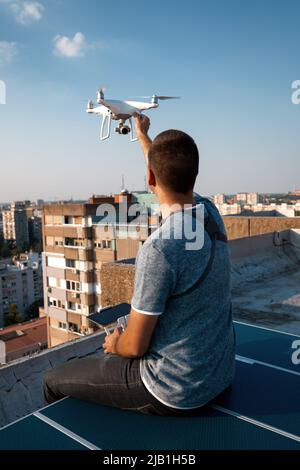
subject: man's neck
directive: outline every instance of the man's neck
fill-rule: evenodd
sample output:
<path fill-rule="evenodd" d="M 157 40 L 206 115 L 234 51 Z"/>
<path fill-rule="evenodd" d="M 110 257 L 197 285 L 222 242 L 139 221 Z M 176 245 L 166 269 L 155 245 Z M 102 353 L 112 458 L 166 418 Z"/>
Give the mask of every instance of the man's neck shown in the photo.
<path fill-rule="evenodd" d="M 187 205 L 192 206 L 190 205 L 195 205 L 195 200 L 193 196 L 193 191 L 186 194 L 178 193 L 167 193 L 160 191 L 157 195 L 163 219 L 167 218 L 171 213 L 181 210 Z"/>

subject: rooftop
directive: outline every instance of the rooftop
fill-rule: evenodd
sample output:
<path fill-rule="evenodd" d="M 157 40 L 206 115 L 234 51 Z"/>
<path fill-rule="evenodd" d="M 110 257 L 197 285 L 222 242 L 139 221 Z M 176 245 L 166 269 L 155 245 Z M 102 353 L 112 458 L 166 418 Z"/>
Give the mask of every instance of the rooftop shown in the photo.
<path fill-rule="evenodd" d="M 300 229 L 290 230 L 230 241 L 232 263 L 233 306 L 234 318 L 242 320 L 296 334 L 300 334 Z"/>
<path fill-rule="evenodd" d="M 232 261 L 232 282 L 234 313 L 238 344 L 237 355 L 237 375 L 232 391 L 204 410 L 201 419 L 177 422 L 142 416 L 128 412 L 108 409 L 68 399 L 50 408 L 36 412 L 42 405 L 42 378 L 46 370 L 68 360 L 93 354 L 101 354 L 102 333 L 98 333 L 45 351 L 28 359 L 20 359 L 0 369 L 0 427 L 30 413 L 35 414 L 4 432 L 2 443 L 17 448 L 21 441 L 16 444 L 13 437 L 15 432 L 22 437 L 22 445 L 33 448 L 51 444 L 51 440 L 42 441 L 48 432 L 46 428 L 32 441 L 30 429 L 36 429 L 48 422 L 57 430 L 61 426 L 82 442 L 93 447 L 106 449 L 135 448 L 145 446 L 144 433 L 141 438 L 134 431 L 135 425 L 149 431 L 150 448 L 197 448 L 214 449 L 235 448 L 276 448 L 299 448 L 300 438 L 299 434 L 300 416 L 297 395 L 299 388 L 300 369 L 292 360 L 292 344 L 300 335 L 300 229 L 294 229 L 231 240 L 229 244 Z M 132 291 L 134 264 L 126 263 L 109 263 L 105 265 L 106 276 L 101 282 L 107 293 L 106 302 L 112 304 L 130 301 Z M 53 446 L 73 446 L 74 441 L 62 442 L 61 433 L 53 436 Z M 103 420 L 114 423 L 112 430 L 97 425 Z M 114 274 L 109 270 L 115 270 L 119 276 L 113 283 Z M 153 436 L 159 436 L 158 440 L 153 440 Z"/>
<path fill-rule="evenodd" d="M 6 354 L 20 350 L 28 346 L 32 346 L 36 344 L 43 344 L 47 343 L 47 321 L 46 317 L 34 320 L 16 325 L 10 326 L 0 330 L 0 341 L 4 341 L 6 346 Z"/>

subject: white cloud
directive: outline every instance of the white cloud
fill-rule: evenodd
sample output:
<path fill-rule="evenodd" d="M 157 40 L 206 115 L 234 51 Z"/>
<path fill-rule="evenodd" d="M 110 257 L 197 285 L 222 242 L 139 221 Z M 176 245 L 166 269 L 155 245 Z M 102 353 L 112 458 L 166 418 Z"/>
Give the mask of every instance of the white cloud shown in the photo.
<path fill-rule="evenodd" d="M 0 64 L 11 62 L 17 53 L 17 46 L 15 42 L 1 41 L 0 42 Z"/>
<path fill-rule="evenodd" d="M 9 5 L 10 9 L 14 14 L 17 22 L 24 25 L 39 21 L 41 20 L 44 10 L 44 5 L 37 1 L 13 0 L 0 0 L 0 2 Z"/>
<path fill-rule="evenodd" d="M 65 36 L 57 35 L 54 39 L 54 50 L 53 52 L 57 55 L 64 57 L 71 58 L 83 57 L 85 53 L 89 46 L 88 45 L 85 37 L 83 33 L 77 32 L 72 38 Z"/>

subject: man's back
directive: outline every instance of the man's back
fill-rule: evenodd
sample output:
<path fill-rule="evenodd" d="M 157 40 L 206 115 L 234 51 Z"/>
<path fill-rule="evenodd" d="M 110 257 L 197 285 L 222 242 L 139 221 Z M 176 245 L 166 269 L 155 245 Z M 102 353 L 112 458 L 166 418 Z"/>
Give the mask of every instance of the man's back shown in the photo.
<path fill-rule="evenodd" d="M 213 263 L 204 280 L 195 289 L 189 290 L 198 280 L 209 262 L 212 244 L 209 234 L 205 230 L 203 247 L 199 250 L 186 250 L 187 238 L 176 239 L 176 233 L 182 222 L 182 212 L 175 212 L 166 219 L 160 228 L 145 243 L 137 259 L 135 290 L 131 306 L 138 312 L 160 315 L 148 351 L 141 360 L 141 376 L 145 385 L 154 396 L 166 405 L 181 408 L 195 408 L 204 404 L 223 391 L 232 381 L 234 373 L 234 335 L 231 310 L 230 264 L 227 243 L 217 240 Z M 205 199 L 197 197 L 195 202 L 204 204 L 205 217 L 210 215 L 217 223 L 221 232 L 224 232 L 223 222 L 215 206 Z"/>

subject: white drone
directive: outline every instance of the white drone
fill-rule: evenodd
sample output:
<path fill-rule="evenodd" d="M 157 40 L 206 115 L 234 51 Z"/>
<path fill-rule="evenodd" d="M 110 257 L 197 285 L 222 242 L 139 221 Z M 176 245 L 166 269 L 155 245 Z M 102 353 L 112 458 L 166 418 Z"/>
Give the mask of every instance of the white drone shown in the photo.
<path fill-rule="evenodd" d="M 146 99 L 151 99 L 151 102 L 128 101 L 104 99 L 104 89 L 101 87 L 97 92 L 97 102 L 99 106 L 94 105 L 93 101 L 88 101 L 86 112 L 91 114 L 102 115 L 102 119 L 100 135 L 100 140 L 104 140 L 110 138 L 111 124 L 112 119 L 120 122 L 114 131 L 122 135 L 126 135 L 130 133 L 131 140 L 132 142 L 138 140 L 134 136 L 133 132 L 132 117 L 138 113 L 139 114 L 143 111 L 158 107 L 159 100 L 177 99 L 180 97 L 162 96 L 156 96 L 158 95 L 140 97 Z M 128 119 L 129 125 L 125 124 Z M 105 126 L 106 128 L 106 134 L 105 131 Z"/>

